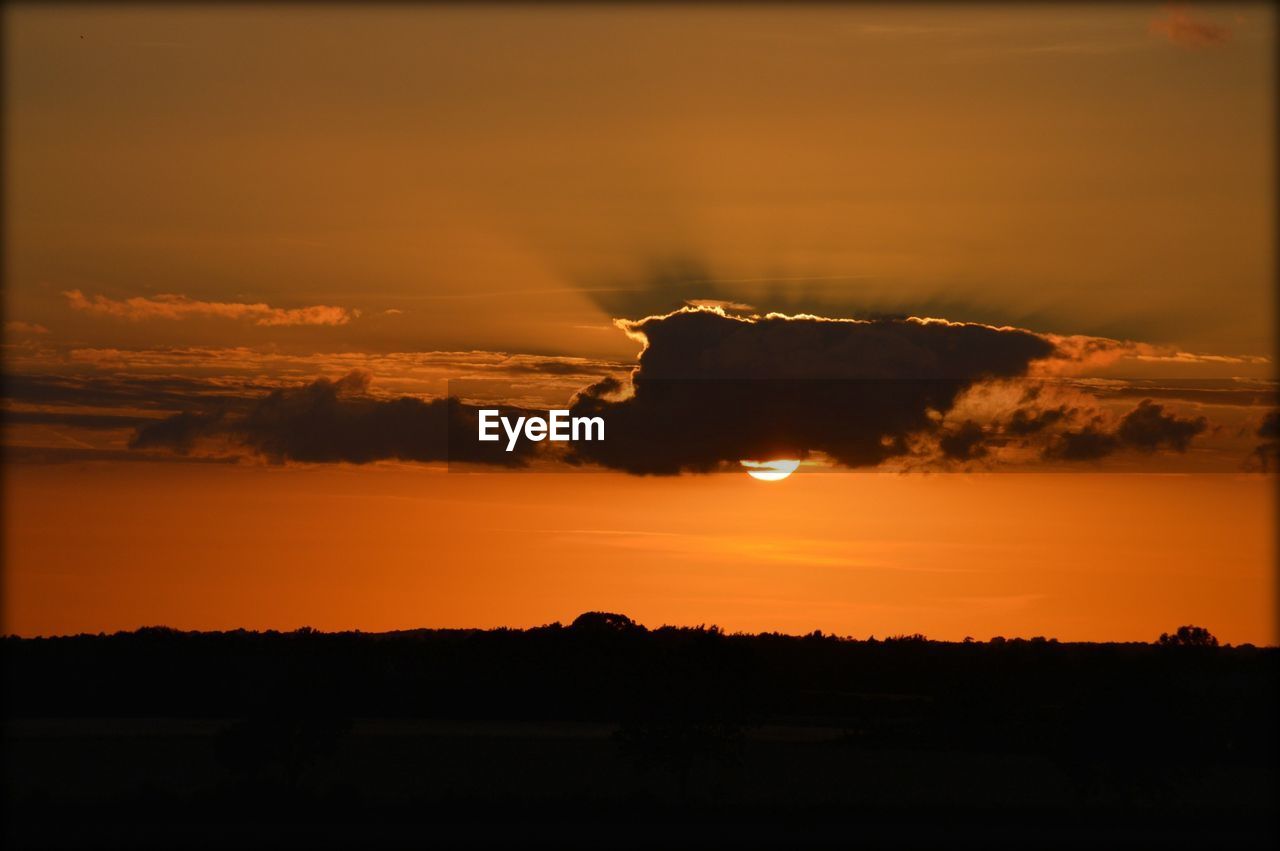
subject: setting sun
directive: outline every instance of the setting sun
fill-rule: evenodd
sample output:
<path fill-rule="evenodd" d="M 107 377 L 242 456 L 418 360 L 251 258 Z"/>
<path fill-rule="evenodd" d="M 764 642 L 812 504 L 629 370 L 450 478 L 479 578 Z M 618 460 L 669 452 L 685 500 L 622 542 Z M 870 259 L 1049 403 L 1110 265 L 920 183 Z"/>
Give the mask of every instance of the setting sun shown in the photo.
<path fill-rule="evenodd" d="M 800 461 L 792 459 L 782 459 L 761 462 L 745 460 L 740 461 L 741 465 L 746 468 L 749 476 L 758 480 L 771 482 L 784 480 L 788 477 L 798 468 Z"/>

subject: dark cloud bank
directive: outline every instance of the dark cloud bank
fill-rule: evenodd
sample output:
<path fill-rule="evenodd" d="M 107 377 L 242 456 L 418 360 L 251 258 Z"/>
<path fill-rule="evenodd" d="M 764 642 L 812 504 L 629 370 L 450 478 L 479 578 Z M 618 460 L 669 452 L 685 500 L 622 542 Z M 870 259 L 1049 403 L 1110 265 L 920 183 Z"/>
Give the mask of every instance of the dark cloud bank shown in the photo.
<path fill-rule="evenodd" d="M 609 429 L 606 441 L 576 446 L 575 458 L 638 474 L 669 474 L 706 471 L 743 459 L 801 457 L 819 451 L 846 467 L 870 466 L 904 452 L 908 435 L 932 427 L 936 413 L 949 411 L 958 396 L 977 380 L 1023 376 L 1032 361 L 1054 355 L 1054 346 L 1040 336 L 1021 330 L 917 319 L 856 321 L 774 316 L 747 320 L 705 310 L 686 310 L 620 325 L 631 335 L 645 342 L 629 398 L 615 398 L 622 389 L 615 380 L 604 380 L 580 394 L 573 407 L 576 415 L 603 415 Z"/>
<path fill-rule="evenodd" d="M 355 371 L 337 382 L 321 379 L 301 387 L 276 389 L 243 410 L 224 408 L 203 412 L 186 411 L 139 429 L 131 443 L 133 449 L 166 449 L 185 454 L 207 443 L 224 443 L 235 449 L 245 449 L 272 461 L 369 463 L 378 460 L 475 462 L 511 467 L 525 466 L 537 445 L 522 441 L 510 453 L 495 444 L 476 442 L 477 409 L 453 398 L 424 401 L 414 397 L 379 399 L 368 395 L 369 374 Z M 520 415 L 518 410 L 503 407 L 505 415 Z"/>
<path fill-rule="evenodd" d="M 1264 418 L 1256 430 L 1255 435 L 1262 440 L 1252 452 L 1247 462 L 1247 468 L 1267 473 L 1280 467 L 1280 411 L 1271 411 Z"/>
<path fill-rule="evenodd" d="M 573 444 L 562 458 L 576 465 L 597 465 L 644 476 L 713 471 L 744 459 L 803 458 L 817 452 L 846 467 L 864 467 L 919 453 L 922 436 L 937 460 L 963 462 L 987 457 L 990 445 L 1036 439 L 1045 459 L 1088 462 L 1122 450 L 1182 452 L 1208 426 L 1204 418 L 1181 419 L 1147 398 L 1111 426 L 1077 407 L 1041 405 L 1033 389 L 1007 417 L 986 425 L 945 420 L 962 394 L 981 381 L 1024 378 L 1037 361 L 1064 357 L 1049 338 L 1020 329 L 922 319 L 835 320 L 809 316 L 734 317 L 715 310 L 686 310 L 617 324 L 645 346 L 629 383 L 608 377 L 580 392 L 570 405 L 575 416 L 602 416 L 607 424 L 606 440 Z M 138 428 L 132 447 L 192 453 L 217 442 L 279 462 L 446 461 L 521 467 L 549 445 L 520 440 L 514 452 L 504 452 L 505 444 L 476 441 L 476 407 L 454 399 L 376 398 L 368 395 L 368 375 L 355 372 L 343 379 L 275 390 L 244 404 L 187 411 Z M 503 407 L 507 416 L 535 413 Z"/>
<path fill-rule="evenodd" d="M 1107 431 L 1096 422 L 1075 430 L 1065 430 L 1045 451 L 1045 457 L 1071 461 L 1100 459 L 1122 449 L 1131 449 L 1150 453 L 1162 448 L 1185 453 L 1193 438 L 1206 430 L 1208 423 L 1204 417 L 1181 418 L 1166 412 L 1163 406 L 1147 398 L 1125 415 L 1114 431 Z"/>

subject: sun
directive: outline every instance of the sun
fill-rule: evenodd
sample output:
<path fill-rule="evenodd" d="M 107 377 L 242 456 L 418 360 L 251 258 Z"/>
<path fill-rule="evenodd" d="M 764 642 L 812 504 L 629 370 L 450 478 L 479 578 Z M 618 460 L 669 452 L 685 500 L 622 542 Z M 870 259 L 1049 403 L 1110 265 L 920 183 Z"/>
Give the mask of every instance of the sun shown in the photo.
<path fill-rule="evenodd" d="M 800 461 L 792 459 L 777 459 L 779 460 L 761 461 L 741 460 L 740 465 L 747 469 L 748 475 L 758 480 L 765 481 L 780 481 L 787 478 L 798 468 Z"/>

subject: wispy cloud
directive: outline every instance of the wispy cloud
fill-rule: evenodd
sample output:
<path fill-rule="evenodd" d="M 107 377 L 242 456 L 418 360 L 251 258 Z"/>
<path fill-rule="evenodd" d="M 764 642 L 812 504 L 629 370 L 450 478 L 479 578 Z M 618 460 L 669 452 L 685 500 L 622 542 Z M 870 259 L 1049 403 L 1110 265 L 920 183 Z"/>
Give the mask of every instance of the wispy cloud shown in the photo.
<path fill-rule="evenodd" d="M 562 405 L 584 386 L 607 376 L 624 377 L 633 366 L 629 363 L 573 357 L 519 354 L 481 351 L 458 352 L 344 352 L 301 354 L 241 347 L 229 348 L 194 347 L 177 349 L 76 348 L 62 354 L 12 355 L 10 364 L 26 374 L 75 373 L 126 373 L 136 378 L 182 375 L 230 386 L 247 381 L 259 382 L 265 375 L 278 386 L 309 381 L 321 375 L 340 375 L 356 370 L 371 372 L 380 378 L 373 394 L 435 396 L 459 393 L 469 398 L 516 402 L 532 406 Z"/>
<path fill-rule="evenodd" d="M 719 308 L 728 311 L 751 311 L 755 309 L 752 305 L 740 302 L 717 299 L 690 299 L 685 302 L 686 305 L 692 307 L 700 307 Z"/>
<path fill-rule="evenodd" d="M 1151 34 L 1165 38 L 1171 43 L 1181 47 L 1194 48 L 1201 48 L 1221 45 L 1230 40 L 1231 32 L 1227 27 L 1194 18 L 1186 8 L 1179 6 L 1173 6 L 1166 9 L 1149 24 Z"/>
<path fill-rule="evenodd" d="M 114 299 L 101 295 L 87 296 L 79 289 L 62 292 L 73 309 L 97 315 L 137 321 L 150 320 L 179 320 L 197 318 L 219 318 L 251 321 L 258 326 L 331 326 L 344 325 L 360 315 L 360 311 L 329 305 L 314 305 L 297 308 L 280 308 L 261 303 L 221 302 L 200 301 L 178 294 L 162 294 L 152 297 L 134 297 L 123 299 Z"/>
<path fill-rule="evenodd" d="M 1177 365 L 1215 364 L 1264 365 L 1270 363 L 1270 358 L 1260 355 L 1232 355 L 1186 352 L 1173 346 L 1084 335 L 1068 335 L 1044 334 L 1045 338 L 1055 345 L 1055 356 L 1037 362 L 1034 366 L 1033 375 L 1080 374 L 1108 366 L 1125 359 L 1154 363 Z"/>
<path fill-rule="evenodd" d="M 5 322 L 4 328 L 6 332 L 14 334 L 33 335 L 41 335 L 49 333 L 49 329 L 40 324 L 17 320 L 13 320 Z"/>
<path fill-rule="evenodd" d="M 687 558 L 702 564 L 721 561 L 736 565 L 751 563 L 855 570 L 935 573 L 970 572 L 970 569 L 948 565 L 922 565 L 902 555 L 914 546 L 914 542 L 895 540 L 862 540 L 853 551 L 844 541 L 787 536 L 745 536 L 735 533 L 706 533 L 676 532 L 630 529 L 546 529 L 539 532 L 558 539 L 568 547 L 587 541 L 591 547 L 650 552 L 666 557 Z"/>

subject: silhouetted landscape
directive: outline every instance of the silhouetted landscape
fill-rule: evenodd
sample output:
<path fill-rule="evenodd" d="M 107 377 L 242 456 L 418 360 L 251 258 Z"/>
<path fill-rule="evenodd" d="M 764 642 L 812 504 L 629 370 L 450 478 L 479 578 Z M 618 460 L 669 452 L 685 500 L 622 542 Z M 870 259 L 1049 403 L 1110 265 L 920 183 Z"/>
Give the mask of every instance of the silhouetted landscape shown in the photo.
<path fill-rule="evenodd" d="M 391 633 L 247 632 L 191 633 L 156 627 L 109 635 L 4 639 L 6 844 L 20 846 L 257 845 L 493 843 L 623 845 L 720 841 L 1018 845 L 1127 844 L 1152 837 L 1173 845 L 1263 845 L 1274 839 L 1277 693 L 1276 648 L 1222 647 L 1203 629 L 1183 628 L 1151 644 L 1070 644 L 1039 638 L 946 643 L 915 636 L 856 640 L 823 635 L 727 634 L 715 627 L 647 629 L 620 615 L 589 613 L 573 622 L 523 630 L 417 630 Z"/>

